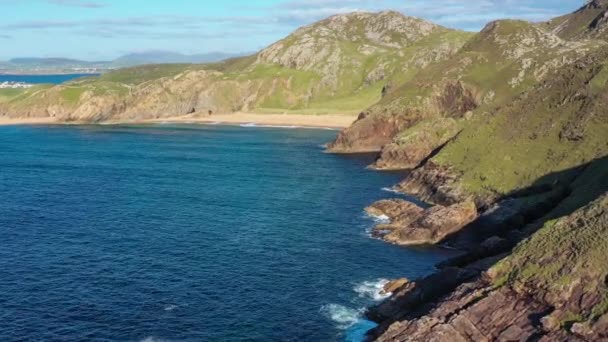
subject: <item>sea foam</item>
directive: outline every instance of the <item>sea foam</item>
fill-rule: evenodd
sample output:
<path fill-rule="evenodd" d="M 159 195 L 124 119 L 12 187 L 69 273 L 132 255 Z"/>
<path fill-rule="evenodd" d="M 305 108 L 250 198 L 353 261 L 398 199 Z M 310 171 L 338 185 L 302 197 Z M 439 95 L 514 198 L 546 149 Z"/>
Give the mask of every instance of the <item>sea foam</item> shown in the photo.
<path fill-rule="evenodd" d="M 398 191 L 393 188 L 388 187 L 384 187 L 380 190 L 387 192 L 393 193 L 396 194 L 402 195 L 404 194 Z"/>
<path fill-rule="evenodd" d="M 337 304 L 328 304 L 321 307 L 321 313 L 328 318 L 337 323 L 338 327 L 343 330 L 348 328 L 352 326 L 361 320 L 364 310 L 362 309 L 357 309 L 349 308 L 345 306 Z"/>
<path fill-rule="evenodd" d="M 249 128 L 255 127 L 256 128 L 278 128 L 293 129 L 300 128 L 300 126 L 290 125 L 277 125 L 261 124 L 251 123 L 247 123 L 245 124 L 241 124 L 238 126 Z"/>
<path fill-rule="evenodd" d="M 384 278 L 371 281 L 364 281 L 360 283 L 355 285 L 354 290 L 361 298 L 366 298 L 371 299 L 375 301 L 380 301 L 385 299 L 389 297 L 391 293 L 383 293 L 384 286 L 390 281 Z"/>
<path fill-rule="evenodd" d="M 374 221 L 375 223 L 380 224 L 390 224 L 391 220 L 390 219 L 387 215 L 375 215 L 367 213 L 366 212 L 366 216 Z"/>

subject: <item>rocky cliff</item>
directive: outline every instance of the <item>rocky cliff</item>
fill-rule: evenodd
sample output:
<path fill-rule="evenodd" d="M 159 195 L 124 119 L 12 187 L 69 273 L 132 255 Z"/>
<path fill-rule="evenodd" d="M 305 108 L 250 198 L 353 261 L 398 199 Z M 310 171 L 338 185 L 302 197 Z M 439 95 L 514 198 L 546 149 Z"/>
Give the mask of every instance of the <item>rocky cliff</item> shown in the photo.
<path fill-rule="evenodd" d="M 438 271 L 426 277 L 403 284 L 390 298 L 366 314 L 381 325 L 370 333 L 370 338 L 382 341 L 596 341 L 608 339 L 608 292 L 605 248 L 608 219 L 608 96 L 608 47 L 594 35 L 570 35 L 550 27 L 551 23 L 533 24 L 500 20 L 489 25 L 452 58 L 458 60 L 464 53 L 494 50 L 502 60 L 483 65 L 496 79 L 483 79 L 460 68 L 461 90 L 448 92 L 454 94 L 466 94 L 461 89 L 468 89 L 476 106 L 463 113 L 448 106 L 441 112 L 434 112 L 437 92 L 420 93 L 421 88 L 387 96 L 364 117 L 400 117 L 387 108 L 403 108 L 394 112 L 412 113 L 415 109 L 421 118 L 410 126 L 398 128 L 392 140 L 382 147 L 380 157 L 374 166 L 381 169 L 414 168 L 395 189 L 434 204 L 429 209 L 401 200 L 384 200 L 369 206 L 368 211 L 375 215 L 385 215 L 391 221 L 375 227 L 374 235 L 390 243 L 405 245 L 441 244 L 462 250 L 462 254 L 439 265 Z M 605 9 L 603 1 L 593 1 L 567 18 L 592 17 Z M 428 67 L 423 73 L 429 76 L 434 68 L 445 68 L 446 61 Z M 347 129 L 336 142 L 347 141 L 350 133 Z M 587 22 L 582 20 L 578 32 L 587 32 Z M 361 122 L 354 128 L 362 132 Z"/>
<path fill-rule="evenodd" d="M 600 341 L 608 338 L 608 289 L 605 278 L 608 273 L 605 253 L 608 224 L 608 184 L 606 180 L 606 158 L 589 164 L 571 184 L 571 192 L 541 218 L 527 223 L 512 223 L 510 235 L 490 238 L 467 254 L 443 264 L 440 271 L 427 277 L 401 286 L 390 299 L 369 311 L 368 315 L 382 324 L 369 335 L 378 341 L 530 341 Z"/>
<path fill-rule="evenodd" d="M 607 45 L 601 40 L 565 40 L 545 27 L 522 21 L 502 20 L 488 24 L 481 32 L 470 39 L 458 53 L 446 60 L 431 64 L 412 79 L 392 88 L 378 103 L 364 111 L 364 118 L 342 133 L 334 143 L 329 146 L 330 151 L 341 152 L 382 151 L 381 159 L 374 165 L 378 169 L 413 168 L 438 148 L 456 135 L 458 130 L 446 126 L 449 121 L 442 121 L 437 118 L 450 118 L 463 122 L 484 113 L 509 101 L 517 95 L 530 89 L 553 72 L 573 62 L 579 57 Z M 425 147 L 414 156 L 410 151 L 410 146 L 407 142 L 412 135 L 421 136 L 420 131 L 437 124 L 437 138 L 424 138 Z M 379 122 L 383 123 L 383 129 L 374 134 Z M 405 118 L 398 121 L 393 118 Z"/>

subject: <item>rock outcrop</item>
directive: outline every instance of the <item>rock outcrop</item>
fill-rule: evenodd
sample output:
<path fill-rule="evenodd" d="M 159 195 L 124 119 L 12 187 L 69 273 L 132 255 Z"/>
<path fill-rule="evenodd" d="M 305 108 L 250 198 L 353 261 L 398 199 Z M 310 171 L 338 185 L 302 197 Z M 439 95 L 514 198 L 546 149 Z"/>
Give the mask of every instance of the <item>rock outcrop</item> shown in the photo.
<path fill-rule="evenodd" d="M 477 210 L 475 205 L 472 201 L 467 201 L 449 206 L 436 206 L 423 210 L 413 204 L 405 202 L 399 203 L 394 200 L 387 202 L 391 204 L 390 210 L 383 211 L 391 219 L 391 223 L 379 225 L 374 229 L 374 235 L 381 237 L 388 242 L 400 245 L 425 245 L 436 244 L 442 241 L 448 236 L 457 232 L 473 221 L 477 216 Z M 371 208 L 386 207 L 386 201 L 382 201 Z M 398 208 L 393 206 L 398 205 Z"/>
<path fill-rule="evenodd" d="M 382 116 L 369 116 L 365 113 L 362 113 L 357 121 L 348 128 L 340 132 L 336 140 L 328 144 L 327 151 L 334 153 L 357 153 L 380 152 L 385 145 L 389 144 L 398 133 L 404 129 L 412 125 L 414 121 L 418 120 L 417 116 L 411 117 L 408 115 Z"/>
<path fill-rule="evenodd" d="M 608 32 L 607 22 L 608 16 L 608 2 L 605 0 L 592 0 L 575 12 L 561 17 L 556 18 L 544 24 L 551 29 L 556 34 L 563 38 L 576 40 L 591 39 L 607 39 L 606 32 Z"/>
<path fill-rule="evenodd" d="M 540 232 L 524 242 L 510 255 L 486 272 L 481 270 L 496 262 L 490 258 L 476 264 L 481 273 L 476 275 L 472 266 L 462 269 L 448 269 L 420 281 L 403 286 L 386 302 L 370 311 L 369 316 L 385 323 L 372 333 L 377 341 L 522 341 L 526 340 L 549 341 L 600 341 L 608 338 L 608 289 L 605 282 L 606 267 L 605 258 L 596 254 L 606 246 L 608 225 L 608 195 L 604 195 L 595 201 L 550 225 L 543 228 Z M 442 290 L 432 283 L 433 279 L 444 285 Z M 454 286 L 454 279 L 461 281 L 462 285 Z M 451 287 L 455 290 L 444 290 Z"/>
<path fill-rule="evenodd" d="M 383 147 L 381 153 L 380 157 L 371 167 L 380 170 L 391 170 L 414 169 L 437 150 L 454 138 L 460 130 L 459 124 L 455 119 L 449 118 L 439 118 L 424 121 L 400 132 L 391 142 Z"/>

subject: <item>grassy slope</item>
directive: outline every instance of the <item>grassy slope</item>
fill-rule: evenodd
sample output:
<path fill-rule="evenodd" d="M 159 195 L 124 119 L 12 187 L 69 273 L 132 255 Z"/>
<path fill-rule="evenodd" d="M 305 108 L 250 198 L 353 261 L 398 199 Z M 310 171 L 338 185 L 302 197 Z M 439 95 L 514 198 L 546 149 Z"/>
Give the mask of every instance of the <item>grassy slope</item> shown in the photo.
<path fill-rule="evenodd" d="M 233 59 L 218 63 L 199 65 L 177 64 L 153 65 L 122 69 L 105 74 L 98 78 L 88 78 L 77 80 L 50 90 L 45 97 L 47 103 L 58 103 L 69 108 L 78 106 L 84 94 L 117 96 L 123 99 L 136 89 L 150 86 L 162 86 L 163 79 L 169 79 L 185 73 L 202 70 L 215 71 L 222 74 L 216 78 L 218 90 L 225 89 L 221 82 L 234 85 L 234 80 L 245 87 L 253 83 L 257 100 L 249 110 L 260 112 L 289 112 L 315 114 L 334 113 L 357 113 L 380 100 L 383 88 L 388 82 L 399 84 L 411 79 L 417 72 L 416 63 L 427 54 L 432 54 L 441 46 L 461 46 L 472 34 L 440 28 L 427 37 L 401 48 L 389 48 L 374 43 L 364 38 L 354 41 L 332 38 L 332 48 L 338 50 L 341 64 L 336 77 L 335 84 L 327 84 L 323 71 L 323 63 L 311 69 L 294 68 L 271 64 L 260 63 L 257 55 Z M 367 76 L 379 65 L 384 65 L 386 76 L 372 82 L 366 81 Z M 27 98 L 30 92 L 17 99 L 13 104 L 17 107 L 23 107 L 41 100 L 36 97 Z M 349 30 L 353 30 L 357 37 L 365 37 L 363 30 L 363 23 L 353 22 Z M 297 35 L 292 35 L 283 40 L 286 50 L 291 44 L 302 43 Z M 364 45 L 373 48 L 374 53 L 363 53 L 360 48 Z M 220 103 L 226 102 L 221 95 L 215 95 Z M 0 101 L 9 97 L 0 94 Z M 392 39 L 406 39 L 403 37 L 392 37 Z M 227 103 L 225 107 L 234 107 Z"/>
<path fill-rule="evenodd" d="M 606 260 L 606 251 L 608 247 L 608 196 L 601 194 L 608 190 L 608 160 L 604 158 L 595 161 L 589 165 L 585 171 L 572 185 L 573 193 L 545 218 L 542 228 L 531 237 L 520 244 L 512 254 L 495 266 L 491 272 L 495 275 L 495 283 L 499 286 L 508 285 L 515 288 L 525 288 L 536 293 L 552 292 L 553 305 L 563 306 L 558 318 L 564 326 L 577 322 L 592 321 L 608 312 L 608 289 L 603 282 L 608 272 L 608 264 Z M 582 302 L 572 296 L 577 295 L 576 287 L 594 297 Z"/>
<path fill-rule="evenodd" d="M 437 86 L 448 80 L 459 80 L 476 95 L 480 113 L 511 100 L 514 96 L 531 88 L 543 76 L 535 73 L 550 61 L 565 58 L 575 58 L 581 54 L 574 49 L 565 49 L 556 46 L 535 25 L 524 21 L 502 20 L 488 26 L 480 33 L 471 38 L 457 55 L 445 61 L 431 65 L 418 74 L 415 78 L 395 90 L 372 108 L 372 112 L 391 114 L 413 108 L 429 108 L 429 100 L 442 91 Z M 585 44 L 591 49 L 596 48 L 599 44 L 594 41 Z M 523 67 L 523 60 L 529 60 L 528 68 Z"/>
<path fill-rule="evenodd" d="M 604 5 L 593 6 L 587 5 L 573 13 L 555 18 L 546 23 L 542 24 L 551 30 L 555 30 L 559 36 L 566 39 L 583 38 L 596 38 L 605 39 L 607 38 L 596 35 L 591 28 L 592 22 L 605 11 L 608 9 L 608 4 L 604 0 Z"/>
<path fill-rule="evenodd" d="M 550 76 L 547 81 L 507 105 L 467 123 L 467 127 L 454 142 L 441 151 L 433 160 L 439 164 L 448 165 L 463 173 L 461 183 L 469 192 L 477 194 L 497 193 L 505 195 L 517 189 L 526 187 L 538 182 L 543 176 L 579 165 L 608 153 L 605 134 L 608 130 L 606 83 L 608 51 L 604 48 L 591 59 L 568 67 Z M 545 177 L 544 182 L 556 181 L 550 177 Z M 580 136 L 570 131 L 580 132 Z"/>

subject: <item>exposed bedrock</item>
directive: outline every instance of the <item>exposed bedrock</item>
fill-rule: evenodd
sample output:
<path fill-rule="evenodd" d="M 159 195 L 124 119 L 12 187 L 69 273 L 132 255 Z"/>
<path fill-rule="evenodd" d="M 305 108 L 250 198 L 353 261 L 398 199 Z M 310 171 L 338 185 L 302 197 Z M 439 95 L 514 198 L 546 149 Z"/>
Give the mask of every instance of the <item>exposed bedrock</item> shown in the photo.
<path fill-rule="evenodd" d="M 608 339 L 608 291 L 606 280 L 608 269 L 604 260 L 596 254 L 605 249 L 608 238 L 608 195 L 603 195 L 598 199 L 566 216 L 544 225 L 532 238 L 525 240 L 511 253 L 498 255 L 480 260 L 462 267 L 449 267 L 417 281 L 405 283 L 385 302 L 369 310 L 367 316 L 381 323 L 379 327 L 370 333 L 370 337 L 380 341 L 587 341 L 602 341 Z"/>
<path fill-rule="evenodd" d="M 479 217 L 460 232 L 450 237 L 449 242 L 458 241 L 469 248 L 467 253 L 441 264 L 439 271 L 429 276 L 401 285 L 388 300 L 369 310 L 367 316 L 381 324 L 369 334 L 370 339 L 382 341 L 608 341 L 608 270 L 605 251 L 608 245 L 608 199 L 606 177 L 606 158 L 601 158 L 578 170 L 567 186 L 556 184 L 553 188 L 535 187 L 518 192 L 488 208 Z M 390 212 L 400 212 L 395 207 Z"/>
<path fill-rule="evenodd" d="M 391 143 L 383 147 L 381 153 L 380 157 L 371 167 L 380 170 L 389 170 L 414 169 L 426 159 L 456 136 L 460 130 L 459 125 L 457 120 L 449 118 L 437 118 L 423 121 L 399 133 Z"/>
<path fill-rule="evenodd" d="M 387 224 L 378 225 L 374 230 L 374 235 L 380 237 L 386 241 L 394 244 L 403 245 L 421 245 L 436 244 L 442 241 L 448 236 L 457 232 L 477 218 L 477 210 L 473 201 L 466 201 L 448 206 L 435 206 L 425 210 L 410 203 L 402 203 L 400 209 L 394 208 L 390 208 L 390 213 L 387 209 L 384 215 L 390 218 L 391 222 Z M 383 205 L 383 201 L 377 204 L 371 206 L 376 210 Z M 395 216 L 394 213 L 400 213 Z"/>
<path fill-rule="evenodd" d="M 420 168 L 414 170 L 400 183 L 395 188 L 395 190 L 415 196 L 427 202 L 434 203 L 441 205 L 449 205 L 465 201 L 469 195 L 461 188 L 459 183 L 460 173 L 449 167 L 437 164 L 430 160 Z"/>
<path fill-rule="evenodd" d="M 357 153 L 380 152 L 383 147 L 391 142 L 399 132 L 415 123 L 419 118 L 406 115 L 389 116 L 377 115 L 369 115 L 363 112 L 357 121 L 350 127 L 340 132 L 336 140 L 328 145 L 327 152 L 338 153 Z"/>

